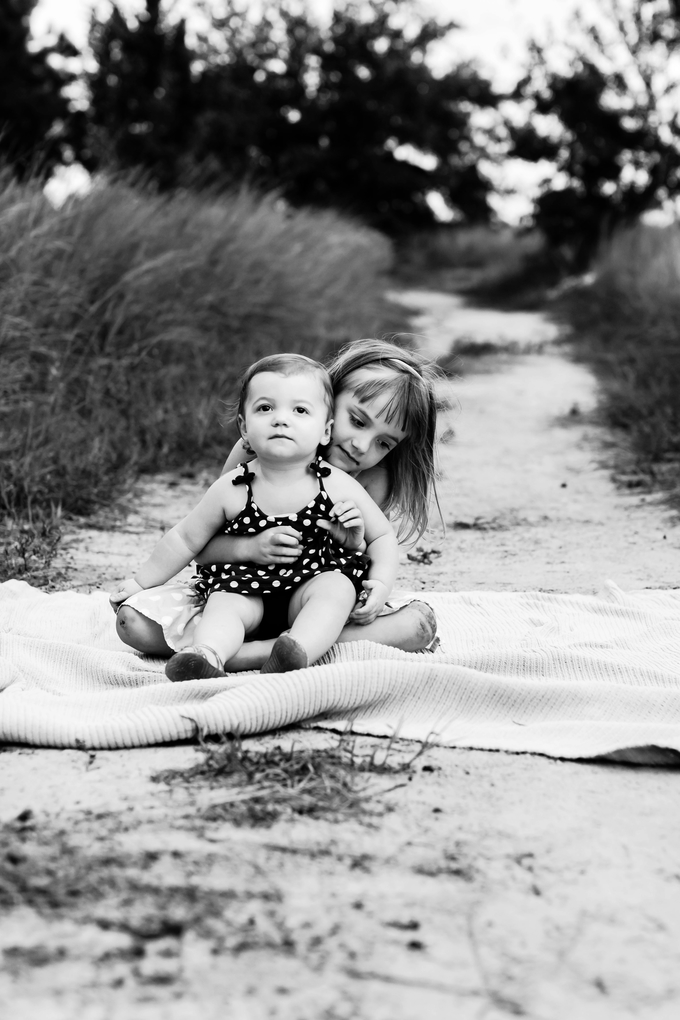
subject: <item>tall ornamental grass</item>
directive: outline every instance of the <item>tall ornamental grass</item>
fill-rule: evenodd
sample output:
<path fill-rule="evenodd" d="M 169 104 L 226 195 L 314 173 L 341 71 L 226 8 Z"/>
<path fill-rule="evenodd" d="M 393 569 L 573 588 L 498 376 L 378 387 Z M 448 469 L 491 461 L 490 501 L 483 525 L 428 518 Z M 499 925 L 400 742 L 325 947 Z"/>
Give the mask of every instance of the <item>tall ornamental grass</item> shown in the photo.
<path fill-rule="evenodd" d="M 110 500 L 123 485 L 140 472 L 167 469 L 211 458 L 219 464 L 232 439 L 219 424 L 242 370 L 254 359 L 279 351 L 298 351 L 320 359 L 336 344 L 385 328 L 382 275 L 391 267 L 391 247 L 383 236 L 330 212 L 292 211 L 275 199 L 244 190 L 223 198 L 184 194 L 164 198 L 123 183 L 102 183 L 56 210 L 35 185 L 19 185 L 8 176 L 0 179 L 0 514 L 9 519 L 42 516 L 53 508 L 84 515 Z"/>
<path fill-rule="evenodd" d="M 616 235 L 601 251 L 593 267 L 592 282 L 587 286 L 568 291 L 561 303 L 562 312 L 573 326 L 578 351 L 595 367 L 600 383 L 603 409 L 609 424 L 626 432 L 637 470 L 666 486 L 680 489 L 680 227 L 676 224 L 666 227 L 639 224 Z"/>

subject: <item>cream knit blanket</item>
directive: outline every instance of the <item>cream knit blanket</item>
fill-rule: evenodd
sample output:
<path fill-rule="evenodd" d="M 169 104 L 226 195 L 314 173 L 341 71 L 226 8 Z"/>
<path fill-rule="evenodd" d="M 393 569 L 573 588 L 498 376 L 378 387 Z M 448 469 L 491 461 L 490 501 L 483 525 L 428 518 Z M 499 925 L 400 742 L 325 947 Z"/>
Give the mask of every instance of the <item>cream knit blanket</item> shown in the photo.
<path fill-rule="evenodd" d="M 648 590 L 625 594 L 611 583 L 604 597 L 523 592 L 421 593 L 437 612 L 442 646 L 434 653 L 409 654 L 367 642 L 338 647 L 316 666 L 286 674 L 243 673 L 228 678 L 172 684 L 165 679 L 162 662 L 140 657 L 119 642 L 105 592 L 47 594 L 17 580 L 0 584 L 0 740 L 39 746 L 109 748 L 133 747 L 190 738 L 198 732 L 253 734 L 301 723 L 351 728 L 356 732 L 431 741 L 442 745 L 536 753 L 575 759 L 606 755 L 646 763 L 680 762 L 680 590 Z"/>

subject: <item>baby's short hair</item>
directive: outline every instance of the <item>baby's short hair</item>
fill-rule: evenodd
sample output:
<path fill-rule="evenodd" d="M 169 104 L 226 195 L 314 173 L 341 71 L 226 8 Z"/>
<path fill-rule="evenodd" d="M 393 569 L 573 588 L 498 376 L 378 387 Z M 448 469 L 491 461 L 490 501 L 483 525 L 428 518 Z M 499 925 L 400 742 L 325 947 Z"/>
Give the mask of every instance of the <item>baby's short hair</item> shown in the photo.
<path fill-rule="evenodd" d="M 321 382 L 329 418 L 333 417 L 334 400 L 333 387 L 330 376 L 326 368 L 318 362 L 304 355 L 291 353 L 285 353 L 267 356 L 256 362 L 247 369 L 242 378 L 236 409 L 235 418 L 243 417 L 250 383 L 255 376 L 266 372 L 270 372 L 285 376 L 308 374 L 317 376 Z"/>

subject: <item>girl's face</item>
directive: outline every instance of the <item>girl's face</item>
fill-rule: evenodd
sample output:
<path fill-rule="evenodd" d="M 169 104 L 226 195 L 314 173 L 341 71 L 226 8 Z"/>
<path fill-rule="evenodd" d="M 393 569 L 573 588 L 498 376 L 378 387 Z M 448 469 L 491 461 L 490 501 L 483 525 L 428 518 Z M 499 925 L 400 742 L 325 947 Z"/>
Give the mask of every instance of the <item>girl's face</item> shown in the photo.
<path fill-rule="evenodd" d="M 262 372 L 254 376 L 250 382 L 244 408 L 245 415 L 239 421 L 242 436 L 249 444 L 260 459 L 279 462 L 293 462 L 313 458 L 319 445 L 328 442 L 331 423 L 322 382 L 315 374 L 307 373 L 286 376 L 273 372 Z"/>
<path fill-rule="evenodd" d="M 368 401 L 362 401 L 353 395 L 357 385 L 368 380 L 374 380 L 382 375 L 364 368 L 351 374 L 345 381 L 345 388 L 337 395 L 335 400 L 331 447 L 328 457 L 330 463 L 351 475 L 356 475 L 376 465 L 404 439 L 407 433 L 394 421 L 387 422 L 384 409 L 385 401 L 379 396 Z"/>

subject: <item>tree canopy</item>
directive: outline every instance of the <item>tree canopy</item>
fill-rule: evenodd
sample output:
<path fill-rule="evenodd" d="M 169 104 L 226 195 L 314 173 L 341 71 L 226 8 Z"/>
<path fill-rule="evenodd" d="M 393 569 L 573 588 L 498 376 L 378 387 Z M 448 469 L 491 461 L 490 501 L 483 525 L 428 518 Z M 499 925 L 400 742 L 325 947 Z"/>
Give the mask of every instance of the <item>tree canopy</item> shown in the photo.
<path fill-rule="evenodd" d="M 100 156 L 123 167 L 140 167 L 163 188 L 189 184 L 222 184 L 244 179 L 278 191 L 293 204 L 331 205 L 393 232 L 433 221 L 427 193 L 437 192 L 459 216 L 475 221 L 489 218 L 489 184 L 477 168 L 481 154 L 470 125 L 474 109 L 497 103 L 491 85 L 468 64 L 438 78 L 426 60 L 430 47 L 456 27 L 416 17 L 413 4 L 405 0 L 372 0 L 335 9 L 330 26 L 322 30 L 298 4 L 268 0 L 256 19 L 239 0 L 228 0 L 192 53 L 187 47 L 183 22 L 171 27 L 161 13 L 159 0 L 146 0 L 146 11 L 130 24 L 115 6 L 106 21 L 93 20 L 90 41 L 97 67 L 88 77 L 92 122 Z"/>
<path fill-rule="evenodd" d="M 36 0 L 0 0 L 0 154 L 19 176 L 50 173 L 57 163 L 79 160 L 89 168 L 138 172 L 158 189 L 231 187 L 243 181 L 277 192 L 292 205 L 334 206 L 394 235 L 434 223 L 433 194 L 462 222 L 489 220 L 491 184 L 481 169 L 485 160 L 515 158 L 548 166 L 533 217 L 553 246 L 564 249 L 575 266 L 584 266 L 604 233 L 679 193 L 680 175 L 680 0 L 600 0 L 589 23 L 582 18 L 567 38 L 549 46 L 531 44 L 525 73 L 511 94 L 501 98 L 472 63 L 452 60 L 447 74 L 433 71 L 432 51 L 443 39 L 455 39 L 456 24 L 440 23 L 419 13 L 418 0 L 351 0 L 336 6 L 329 24 L 320 27 L 301 0 L 261 0 L 255 17 L 247 0 L 195 1 L 207 20 L 201 35 L 189 38 L 185 22 L 173 20 L 170 0 L 146 0 L 141 14 L 129 18 L 114 4 L 105 16 L 92 15 L 88 68 L 77 77 L 70 62 L 77 50 L 62 36 L 45 46 L 31 39 L 29 19 Z M 495 111 L 502 99 L 510 112 L 507 134 L 480 125 L 480 111 Z"/>
<path fill-rule="evenodd" d="M 556 170 L 545 183 L 536 205 L 536 221 L 553 244 L 570 246 L 576 266 L 585 265 L 603 234 L 632 219 L 678 192 L 680 185 L 680 3 L 676 0 L 606 0 L 598 23 L 579 21 L 577 35 L 557 53 L 534 45 L 528 74 L 517 86 L 514 98 L 525 103 L 525 120 L 511 128 L 511 155 L 531 161 L 548 160 Z"/>
<path fill-rule="evenodd" d="M 72 108 L 65 91 L 76 77 L 64 66 L 67 59 L 79 53 L 62 34 L 50 45 L 36 46 L 30 31 L 30 16 L 38 0 L 0 0 L 0 154 L 21 179 L 29 174 L 47 176 L 57 164 L 81 157 L 84 124 L 82 118 Z"/>
<path fill-rule="evenodd" d="M 195 83 L 191 73 L 192 54 L 186 46 L 184 21 L 171 26 L 162 15 L 160 0 L 146 0 L 146 9 L 130 24 L 115 4 L 106 20 L 92 19 L 89 40 L 96 68 L 86 75 L 89 92 L 90 145 L 99 165 L 141 169 L 163 189 L 177 184 L 193 139 L 197 98 Z"/>

